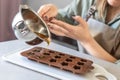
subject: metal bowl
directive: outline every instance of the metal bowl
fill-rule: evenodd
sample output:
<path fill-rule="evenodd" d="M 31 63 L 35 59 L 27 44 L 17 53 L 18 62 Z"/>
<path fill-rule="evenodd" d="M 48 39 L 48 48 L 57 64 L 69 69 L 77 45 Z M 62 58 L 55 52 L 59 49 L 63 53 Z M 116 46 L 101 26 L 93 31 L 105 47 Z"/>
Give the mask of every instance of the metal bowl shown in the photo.
<path fill-rule="evenodd" d="M 46 41 L 49 45 L 51 39 L 51 35 L 49 30 L 46 24 L 43 19 L 39 16 L 38 15 L 38 14 L 26 5 L 20 5 L 20 9 L 19 12 L 14 18 L 12 25 L 14 32 L 17 38 L 23 40 L 29 44 L 30 42 L 30 44 L 32 43 L 34 45 L 41 43 L 42 41 Z M 37 38 L 37 42 L 35 42 L 36 40 Z"/>

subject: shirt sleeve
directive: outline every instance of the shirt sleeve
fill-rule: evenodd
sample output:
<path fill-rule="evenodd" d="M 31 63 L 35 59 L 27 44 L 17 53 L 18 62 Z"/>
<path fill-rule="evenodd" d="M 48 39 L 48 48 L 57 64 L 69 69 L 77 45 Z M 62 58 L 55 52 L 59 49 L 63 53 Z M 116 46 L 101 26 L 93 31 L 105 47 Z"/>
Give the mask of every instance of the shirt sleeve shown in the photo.
<path fill-rule="evenodd" d="M 94 0 L 73 0 L 69 5 L 62 9 L 59 9 L 58 16 L 57 14 L 57 19 L 64 21 L 71 24 L 74 24 L 76 22 L 72 19 L 72 15 L 73 16 L 77 15 L 83 17 L 86 15 L 89 8 L 92 4 L 93 4 Z"/>

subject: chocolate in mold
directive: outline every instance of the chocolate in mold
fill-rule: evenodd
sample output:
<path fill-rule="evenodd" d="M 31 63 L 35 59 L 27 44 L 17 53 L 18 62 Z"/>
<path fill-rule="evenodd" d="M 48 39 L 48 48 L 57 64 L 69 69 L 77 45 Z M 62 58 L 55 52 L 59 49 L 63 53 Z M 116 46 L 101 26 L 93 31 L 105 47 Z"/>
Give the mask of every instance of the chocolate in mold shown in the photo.
<path fill-rule="evenodd" d="M 26 57 L 31 60 L 35 61 L 39 63 L 43 63 L 48 65 L 51 66 L 59 68 L 63 70 L 69 71 L 74 73 L 77 74 L 84 74 L 88 72 L 93 69 L 94 69 L 93 65 L 92 67 L 93 61 L 86 59 L 78 57 L 71 55 L 56 51 L 40 47 L 34 47 L 34 48 L 27 50 L 23 52 L 21 52 L 21 55 Z"/>

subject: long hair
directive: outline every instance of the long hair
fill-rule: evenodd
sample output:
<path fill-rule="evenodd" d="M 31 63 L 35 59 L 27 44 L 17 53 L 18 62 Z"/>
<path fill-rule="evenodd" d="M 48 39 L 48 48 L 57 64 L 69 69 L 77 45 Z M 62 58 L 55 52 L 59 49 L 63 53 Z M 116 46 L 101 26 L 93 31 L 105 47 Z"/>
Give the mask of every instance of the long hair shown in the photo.
<path fill-rule="evenodd" d="M 105 11 L 106 7 L 108 3 L 107 4 L 107 0 L 97 0 L 96 3 L 97 10 L 98 12 L 98 16 L 99 18 L 103 18 L 103 15 Z"/>

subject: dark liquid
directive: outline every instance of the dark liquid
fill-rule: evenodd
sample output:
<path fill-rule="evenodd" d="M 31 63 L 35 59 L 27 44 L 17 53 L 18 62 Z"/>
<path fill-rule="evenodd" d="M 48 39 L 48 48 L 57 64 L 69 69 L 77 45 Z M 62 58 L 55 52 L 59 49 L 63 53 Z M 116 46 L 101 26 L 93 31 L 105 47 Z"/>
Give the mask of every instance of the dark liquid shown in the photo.
<path fill-rule="evenodd" d="M 37 34 L 37 36 L 41 38 L 46 42 L 47 42 L 48 46 L 49 45 L 51 41 L 50 38 L 49 38 L 42 34 L 37 32 L 33 32 L 36 34 Z"/>

